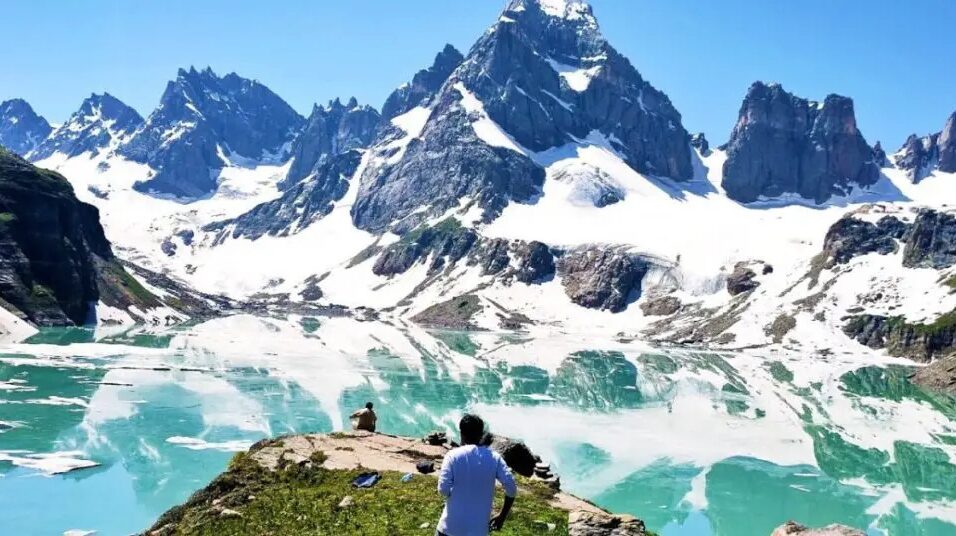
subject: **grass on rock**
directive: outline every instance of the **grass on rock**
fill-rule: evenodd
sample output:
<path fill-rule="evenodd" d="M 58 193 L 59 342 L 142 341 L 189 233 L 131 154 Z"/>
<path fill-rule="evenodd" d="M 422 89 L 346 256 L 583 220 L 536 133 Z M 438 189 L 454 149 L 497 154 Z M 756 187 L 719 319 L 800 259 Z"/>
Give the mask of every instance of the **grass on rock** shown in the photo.
<path fill-rule="evenodd" d="M 385 472 L 381 481 L 371 489 L 355 489 L 350 484 L 363 470 L 329 470 L 319 467 L 322 457 L 314 459 L 312 467 L 290 466 L 275 472 L 266 471 L 246 454 L 239 454 L 230 465 L 230 469 L 204 490 L 199 492 L 174 514 L 177 527 L 175 534 L 216 536 L 257 534 L 278 536 L 307 534 L 318 535 L 360 534 L 366 536 L 433 535 L 443 507 L 443 500 L 436 490 L 437 479 L 433 476 L 415 474 L 410 482 L 403 483 L 401 472 Z M 568 513 L 549 504 L 553 492 L 543 483 L 520 479 L 520 494 L 502 535 L 567 534 Z M 498 489 L 494 505 L 499 508 L 503 499 L 503 492 Z M 352 505 L 339 507 L 346 495 L 352 498 Z M 222 509 L 237 511 L 242 515 L 223 514 Z M 161 520 L 157 527 L 174 519 Z"/>

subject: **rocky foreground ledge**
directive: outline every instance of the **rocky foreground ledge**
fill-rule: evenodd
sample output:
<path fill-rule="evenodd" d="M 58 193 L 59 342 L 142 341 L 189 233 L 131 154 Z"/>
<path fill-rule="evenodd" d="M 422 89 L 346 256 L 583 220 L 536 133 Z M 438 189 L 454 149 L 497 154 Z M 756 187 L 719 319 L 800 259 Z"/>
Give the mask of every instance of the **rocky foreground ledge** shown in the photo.
<path fill-rule="evenodd" d="M 268 534 L 275 536 L 306 534 L 353 535 L 433 535 L 444 503 L 436 490 L 436 474 L 421 474 L 416 467 L 423 462 L 432 462 L 437 470 L 449 444 L 432 445 L 423 440 L 363 432 L 342 433 L 289 436 L 257 443 L 248 452 L 237 454 L 226 471 L 205 488 L 195 493 L 187 502 L 164 513 L 143 536 Z M 559 490 L 559 480 L 540 464 L 529 471 L 525 446 L 508 441 L 498 441 L 495 445 L 518 475 L 520 495 L 502 535 L 549 534 L 579 536 L 654 536 L 638 518 L 614 514 Z M 791 523 L 776 530 L 773 535 L 831 536 L 864 536 L 861 532 L 837 526 L 815 531 Z M 366 471 L 380 472 L 383 478 L 371 489 L 355 489 L 350 485 L 354 478 Z M 499 489 L 495 504 L 499 506 L 503 496 Z"/>

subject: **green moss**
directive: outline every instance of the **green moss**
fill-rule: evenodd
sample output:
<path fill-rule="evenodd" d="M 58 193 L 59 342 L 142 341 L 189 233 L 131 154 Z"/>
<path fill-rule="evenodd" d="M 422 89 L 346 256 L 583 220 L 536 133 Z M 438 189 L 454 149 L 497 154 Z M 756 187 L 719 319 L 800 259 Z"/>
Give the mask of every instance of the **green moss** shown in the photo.
<path fill-rule="evenodd" d="M 950 288 L 952 292 L 956 292 L 956 273 L 946 278 L 942 283 L 943 286 Z"/>

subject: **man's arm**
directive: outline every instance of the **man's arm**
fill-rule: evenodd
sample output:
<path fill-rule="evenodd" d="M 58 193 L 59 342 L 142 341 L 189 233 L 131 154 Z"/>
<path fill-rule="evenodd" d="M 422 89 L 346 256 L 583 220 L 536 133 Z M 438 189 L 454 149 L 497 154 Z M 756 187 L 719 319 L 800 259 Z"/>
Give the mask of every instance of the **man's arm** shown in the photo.
<path fill-rule="evenodd" d="M 446 498 L 450 497 L 453 487 L 454 482 L 453 473 L 453 461 L 448 453 L 447 453 L 443 460 L 438 480 L 438 490 L 440 494 Z"/>
<path fill-rule="evenodd" d="M 495 454 L 497 462 L 497 469 L 496 478 L 503 486 L 505 493 L 505 499 L 501 511 L 490 521 L 490 529 L 493 531 L 501 530 L 510 513 L 517 494 L 517 484 L 510 469 L 503 459 L 500 455 Z"/>

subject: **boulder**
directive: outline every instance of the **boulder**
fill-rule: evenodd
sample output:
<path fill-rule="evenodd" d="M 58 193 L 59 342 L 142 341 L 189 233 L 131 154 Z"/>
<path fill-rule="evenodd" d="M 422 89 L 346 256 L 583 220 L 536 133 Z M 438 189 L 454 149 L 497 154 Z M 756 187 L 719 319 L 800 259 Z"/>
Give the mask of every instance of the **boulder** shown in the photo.
<path fill-rule="evenodd" d="M 728 292 L 733 296 L 754 290 L 761 284 L 755 279 L 756 273 L 744 263 L 737 263 L 733 272 L 727 277 L 726 285 Z"/>
<path fill-rule="evenodd" d="M 682 305 L 680 300 L 674 296 L 662 296 L 650 299 L 640 304 L 640 307 L 646 316 L 668 316 L 677 312 Z"/>
<path fill-rule="evenodd" d="M 493 436 L 490 447 L 500 454 L 513 472 L 526 477 L 530 477 L 534 475 L 536 466 L 539 460 L 524 443 L 500 436 Z"/>
<path fill-rule="evenodd" d="M 910 226 L 894 216 L 885 216 L 876 223 L 858 219 L 851 214 L 843 217 L 830 227 L 826 235 L 823 248 L 826 258 L 825 265 L 845 264 L 855 257 L 875 252 L 884 255 L 898 251 L 898 241 L 904 238 Z"/>
<path fill-rule="evenodd" d="M 791 521 L 790 521 L 774 530 L 771 536 L 866 536 L 864 532 L 844 525 L 833 524 L 823 528 L 817 529 L 811 529 Z"/>
<path fill-rule="evenodd" d="M 640 297 L 642 280 L 648 269 L 647 264 L 624 249 L 601 247 L 591 247 L 572 251 L 561 257 L 558 263 L 558 270 L 566 293 L 573 302 L 584 307 L 615 312 L 623 311 L 628 304 Z"/>
<path fill-rule="evenodd" d="M 644 536 L 647 534 L 643 521 L 629 516 L 616 516 L 599 512 L 583 511 L 578 511 L 570 513 L 568 531 L 569 536 Z"/>
<path fill-rule="evenodd" d="M 951 355 L 938 359 L 927 366 L 918 370 L 911 378 L 912 382 L 926 389 L 934 391 L 946 393 L 956 396 L 956 355 Z"/>

